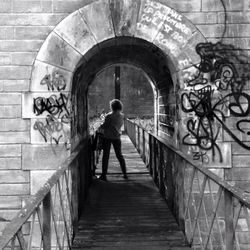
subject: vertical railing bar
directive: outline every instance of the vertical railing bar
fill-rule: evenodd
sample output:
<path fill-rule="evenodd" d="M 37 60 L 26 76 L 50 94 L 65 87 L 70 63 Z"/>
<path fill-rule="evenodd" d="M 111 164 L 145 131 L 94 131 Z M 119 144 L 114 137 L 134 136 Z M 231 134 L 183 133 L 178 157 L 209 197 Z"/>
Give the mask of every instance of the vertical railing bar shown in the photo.
<path fill-rule="evenodd" d="M 65 213 L 63 205 L 62 198 L 60 183 L 60 180 L 58 180 L 58 184 L 57 182 L 58 186 L 59 198 L 61 206 L 63 218 L 66 231 L 67 238 L 69 247 L 70 249 L 70 236 L 68 231 L 67 224 L 65 216 Z"/>
<path fill-rule="evenodd" d="M 17 233 L 17 238 L 19 242 L 21 250 L 26 250 L 27 248 L 26 249 L 26 244 L 21 230 L 23 229 L 21 228 L 20 228 Z"/>
<path fill-rule="evenodd" d="M 191 238 L 187 236 L 189 236 L 187 232 L 191 232 L 190 231 L 192 228 L 191 216 L 188 208 L 190 196 L 190 191 L 187 196 L 187 200 L 185 203 L 185 199 L 186 193 L 184 190 L 184 200 L 183 202 L 184 210 L 183 216 L 184 222 L 184 231 L 186 235 L 188 242 L 191 242 Z M 188 171 L 188 164 L 186 161 L 184 172 L 184 176 L 186 176 L 185 171 Z M 194 173 L 194 168 L 192 168 L 192 173 Z M 185 178 L 184 180 L 184 188 L 185 190 Z M 191 181 L 191 185 L 192 187 L 192 183 Z M 187 227 L 186 225 L 187 223 Z M 187 228 L 188 227 L 190 228 Z"/>
<path fill-rule="evenodd" d="M 156 147 L 158 147 L 157 142 L 157 140 L 154 136 L 153 139 L 153 147 L 154 151 L 153 158 L 153 178 L 155 183 L 157 183 L 157 177 L 156 172 L 157 174 L 157 163 L 156 165 L 157 161 L 157 158 Z"/>
<path fill-rule="evenodd" d="M 240 247 L 240 245 L 237 238 L 235 238 L 236 246 L 236 250 L 241 250 Z M 236 236 L 236 235 L 235 234 L 235 236 Z"/>
<path fill-rule="evenodd" d="M 215 211 L 214 209 L 213 214 L 211 220 L 210 225 L 207 236 L 205 242 L 205 248 L 207 247 L 209 239 L 210 239 L 211 234 L 214 223 L 214 220 L 216 216 L 217 212 L 220 202 L 223 189 L 222 186 L 219 186 L 218 195 L 216 203 Z"/>
<path fill-rule="evenodd" d="M 207 216 L 208 217 L 205 206 L 204 201 L 202 198 L 202 207 L 204 211 L 206 225 L 208 230 L 209 226 L 209 224 L 208 220 Z M 200 183 L 198 179 L 198 184 L 199 192 L 201 190 L 200 187 Z M 207 184 L 209 182 L 210 184 L 208 177 L 207 180 Z M 210 242 L 210 247 L 212 244 L 210 240 Z M 205 188 L 206 190 L 206 186 L 205 184 Z M 205 191 L 204 189 L 204 193 L 205 195 Z M 204 178 L 206 177 L 205 175 Z"/>
<path fill-rule="evenodd" d="M 161 142 L 159 145 L 160 156 L 159 163 L 159 186 L 160 192 L 163 196 L 165 193 L 164 182 L 163 178 L 164 174 L 163 175 L 164 167 L 163 169 L 164 163 L 163 164 L 164 160 L 163 145 Z"/>
<path fill-rule="evenodd" d="M 140 155 L 140 128 L 137 124 L 137 149 Z"/>
<path fill-rule="evenodd" d="M 65 179 L 66 186 L 67 198 L 69 206 L 69 209 L 71 221 L 73 220 L 73 215 L 72 217 L 73 213 L 73 210 L 72 205 L 70 199 L 70 194 L 68 186 L 68 180 L 66 174 L 64 175 Z"/>
<path fill-rule="evenodd" d="M 202 185 L 202 190 L 200 191 L 200 195 L 197 213 L 195 217 L 195 221 L 193 233 L 191 238 L 192 240 L 192 242 L 195 234 L 195 233 L 198 222 L 198 218 L 200 213 L 200 209 L 201 207 L 204 194 L 205 187 L 206 185 L 207 177 L 205 174 L 204 179 Z M 202 247 L 203 247 L 202 241 L 201 243 Z M 198 176 L 197 174 L 197 178 L 199 178 Z M 199 183 L 199 180 L 198 181 Z"/>
<path fill-rule="evenodd" d="M 248 229 L 248 233 L 250 230 L 250 221 L 249 214 L 247 210 L 247 207 L 246 206 L 242 204 L 243 210 L 245 217 Z M 236 235 L 236 230 L 235 233 L 235 238 L 237 238 Z"/>
<path fill-rule="evenodd" d="M 54 210 L 56 206 L 57 194 L 58 193 L 57 190 L 57 185 L 55 185 L 54 188 L 54 196 L 53 203 L 51 200 L 51 205 L 52 217 L 54 225 L 54 229 L 56 234 L 56 241 L 57 245 L 56 246 L 56 250 L 57 250 L 57 246 L 58 246 L 60 250 L 62 249 L 60 242 L 60 239 L 57 228 L 57 220 L 59 221 L 59 217 L 60 215 L 59 213 L 55 214 L 55 210 Z M 57 219 L 56 218 L 57 216 Z"/>
<path fill-rule="evenodd" d="M 133 136 L 134 142 L 135 148 L 136 146 L 136 139 L 137 141 L 136 136 L 137 136 L 136 129 L 136 125 L 134 121 L 133 125 L 133 129 L 132 127 L 133 132 Z"/>
<path fill-rule="evenodd" d="M 224 189 L 224 193 L 225 211 L 225 245 L 227 250 L 233 250 L 234 248 L 235 237 L 234 222 L 234 211 L 233 202 L 233 198 L 232 194 L 228 190 Z"/>
<path fill-rule="evenodd" d="M 216 205 L 215 202 L 211 186 L 210 179 L 208 179 L 209 192 L 211 193 L 212 204 L 213 208 L 213 212 L 215 212 L 215 209 L 214 209 Z M 220 239 L 222 243 L 223 247 L 225 247 L 225 245 L 222 234 L 221 227 L 220 227 L 217 215 L 215 217 L 216 223 L 220 233 Z M 219 192 L 219 189 L 218 190 Z M 212 231 L 211 232 L 212 234 Z"/>
<path fill-rule="evenodd" d="M 65 227 L 63 228 L 62 241 L 62 249 L 64 249 L 65 235 Z"/>
<path fill-rule="evenodd" d="M 52 218 L 54 226 L 55 233 L 56 235 L 56 239 L 58 246 L 60 250 L 63 250 L 61 246 L 60 241 L 59 235 L 57 229 L 56 220 L 55 216 L 54 205 L 53 201 L 51 201 L 51 206 Z"/>
<path fill-rule="evenodd" d="M 58 188 L 59 202 L 62 213 L 63 219 L 64 222 L 66 221 L 66 216 L 64 214 L 64 210 L 61 208 L 64 208 L 64 200 L 62 196 L 62 192 L 64 189 L 64 178 L 60 178 L 59 180 L 58 178 L 57 184 Z M 62 233 L 62 239 L 61 244 L 63 250 L 64 248 L 64 238 Z M 64 223 L 63 232 L 65 231 L 65 223 Z"/>
<path fill-rule="evenodd" d="M 143 130 L 142 133 L 143 139 L 142 137 L 143 145 L 143 151 L 142 149 L 143 153 L 143 160 L 145 164 L 146 161 L 146 152 L 145 154 L 146 150 L 146 145 L 145 134 L 145 130 Z"/>
<path fill-rule="evenodd" d="M 153 151 L 152 147 L 153 149 L 152 140 L 152 136 L 153 135 L 149 134 L 149 163 L 148 168 L 151 175 L 152 175 L 153 169 L 152 171 L 153 167 Z"/>
<path fill-rule="evenodd" d="M 32 246 L 32 240 L 33 236 L 34 226 L 35 222 L 36 210 L 35 210 L 32 215 L 32 219 L 31 224 L 30 234 L 28 242 L 28 250 L 31 250 Z"/>
<path fill-rule="evenodd" d="M 250 231 L 250 220 L 249 215 L 247 209 L 247 207 L 243 205 L 243 210 L 245 215 L 248 228 L 248 231 Z"/>
<path fill-rule="evenodd" d="M 55 199 L 54 207 L 56 210 L 58 204 L 58 206 L 60 205 L 55 202 L 58 201 L 59 201 L 60 204 L 60 199 L 58 187 L 58 183 L 59 179 L 55 185 L 55 190 L 56 196 L 54 197 L 58 199 Z M 60 215 L 59 211 L 56 215 L 55 213 L 55 220 L 56 226 L 60 220 Z M 60 242 L 60 237 L 58 237 L 58 238 Z M 60 246 L 61 248 L 61 245 Z"/>
<path fill-rule="evenodd" d="M 191 234 L 190 241 L 193 245 L 194 238 L 193 235 L 194 235 L 196 231 L 195 220 L 194 218 L 194 224 L 193 226 L 191 222 Z M 192 196 L 192 198 L 194 206 L 194 214 L 197 214 L 197 208 L 195 204 L 195 198 L 193 193 L 191 194 Z M 199 237 L 201 240 L 201 237 L 200 226 L 198 222 L 197 225 Z M 199 241 L 199 243 L 201 247 L 201 249 L 204 249 L 201 241 Z"/>
<path fill-rule="evenodd" d="M 191 217 L 189 209 L 188 211 L 187 214 L 188 212 L 190 226 L 191 232 L 192 230 L 192 222 Z M 191 236 L 188 240 L 190 243 L 192 239 L 191 240 Z M 186 219 L 185 218 L 185 220 L 186 220 Z"/>
<path fill-rule="evenodd" d="M 67 216 L 66 212 L 69 211 L 69 215 L 70 219 L 69 217 L 70 220 L 72 219 L 71 214 L 70 207 L 70 203 L 68 197 L 68 192 L 67 188 L 68 188 L 67 178 L 66 176 L 62 176 L 62 182 L 61 187 L 62 185 L 62 189 L 63 191 L 65 185 L 67 200 L 65 206 L 66 206 L 65 217 L 65 221 L 67 222 Z M 64 226 L 63 231 L 62 243 L 62 247 L 64 250 L 65 236 L 65 228 Z M 67 226 L 68 232 L 69 232 L 68 234 L 70 235 L 70 226 L 71 225 Z M 68 221 L 69 225 L 70 223 L 70 221 Z M 68 205 L 68 210 L 67 207 L 67 203 Z"/>
<path fill-rule="evenodd" d="M 184 219 L 186 218 L 186 214 L 189 207 L 189 204 L 191 199 L 191 195 L 193 187 L 194 178 L 196 171 L 196 170 L 193 166 L 192 169 L 192 175 L 190 183 L 191 184 L 190 187 L 188 195 L 187 203 L 185 209 L 184 215 Z"/>
<path fill-rule="evenodd" d="M 197 209 L 195 205 L 195 199 L 193 193 L 192 193 L 194 208 L 194 213 L 197 214 Z M 199 235 L 199 238 L 201 238 L 200 226 L 198 222 L 197 226 Z M 193 235 L 195 232 L 195 228 L 192 228 L 192 223 L 191 226 L 191 234 Z M 193 243 L 193 239 L 192 235 L 190 239 L 191 243 Z M 202 249 L 204 249 L 202 244 L 200 240 L 199 244 L 200 244 Z"/>
<path fill-rule="evenodd" d="M 41 236 L 40 249 L 42 249 L 43 238 L 43 234 L 42 219 L 40 207 L 40 203 L 39 206 L 37 208 L 37 212 L 39 225 L 41 233 Z"/>
<path fill-rule="evenodd" d="M 177 172 L 177 180 L 180 180 L 176 182 L 177 186 L 178 206 L 178 223 L 182 231 L 183 229 L 183 232 L 185 228 L 184 207 L 185 200 L 184 195 L 184 184 L 185 186 L 184 179 L 187 162 L 183 158 L 176 155 L 175 159 Z M 160 146 L 160 163 L 164 160 L 161 159 L 161 153 L 163 158 L 163 152 Z M 161 142 L 159 142 L 161 147 Z M 161 164 L 158 165 L 162 166 L 161 165 Z M 160 170 L 159 173 L 160 175 Z"/>
<path fill-rule="evenodd" d="M 51 248 L 51 211 L 51 192 L 48 192 L 46 196 L 44 197 L 43 202 L 43 241 L 44 239 L 43 246 L 43 250 L 50 250 Z"/>
<path fill-rule="evenodd" d="M 234 215 L 234 224 L 233 222 L 234 226 L 234 231 L 235 241 L 237 249 L 241 249 L 240 248 L 237 235 L 236 236 L 236 231 L 238 220 L 242 209 L 242 205 L 243 206 L 241 202 L 239 202 L 240 206 L 238 210 Z"/>
<path fill-rule="evenodd" d="M 240 204 L 239 202 L 240 206 L 239 209 L 236 214 L 234 221 L 234 230 L 236 230 L 238 220 L 241 212 L 242 206 L 241 202 Z"/>
<path fill-rule="evenodd" d="M 56 204 L 57 190 L 57 185 L 55 185 L 54 197 L 53 204 Z"/>
<path fill-rule="evenodd" d="M 197 170 L 191 165 L 192 169 L 192 175 L 191 177 L 190 186 L 188 194 L 187 201 L 184 214 L 184 219 L 186 220 L 187 215 L 188 213 L 190 223 L 190 227 L 191 235 L 189 239 L 188 239 L 190 244 L 192 244 L 193 238 L 192 239 L 193 230 L 192 225 L 192 221 L 189 209 L 189 205 L 191 200 L 192 194 L 193 185 L 194 181 L 195 174 Z M 195 214 L 196 212 L 196 207 L 194 206 Z M 186 167 L 187 169 L 187 164 Z"/>
<path fill-rule="evenodd" d="M 68 189 L 70 190 L 69 186 L 70 187 L 71 184 L 71 192 L 69 192 L 69 198 L 71 206 L 72 206 L 72 172 L 70 168 L 69 167 L 67 180 L 68 182 Z M 72 217 L 73 215 L 73 206 L 72 208 Z"/>

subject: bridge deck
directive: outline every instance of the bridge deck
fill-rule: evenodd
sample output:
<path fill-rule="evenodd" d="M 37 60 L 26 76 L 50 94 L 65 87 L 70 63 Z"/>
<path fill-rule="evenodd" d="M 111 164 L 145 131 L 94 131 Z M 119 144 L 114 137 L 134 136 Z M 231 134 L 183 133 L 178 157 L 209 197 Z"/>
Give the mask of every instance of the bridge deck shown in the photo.
<path fill-rule="evenodd" d="M 176 222 L 165 202 L 161 197 L 146 169 L 144 164 L 127 136 L 123 136 L 123 151 L 127 164 L 129 176 L 129 180 L 122 180 L 121 171 L 112 151 L 110 160 L 108 182 L 105 182 L 95 179 L 91 187 L 88 201 L 79 223 L 79 231 L 74 240 L 74 249 L 105 249 L 136 250 L 186 249 L 190 249 L 187 245 L 183 233 L 180 231 Z M 97 172 L 101 172 L 99 168 Z"/>

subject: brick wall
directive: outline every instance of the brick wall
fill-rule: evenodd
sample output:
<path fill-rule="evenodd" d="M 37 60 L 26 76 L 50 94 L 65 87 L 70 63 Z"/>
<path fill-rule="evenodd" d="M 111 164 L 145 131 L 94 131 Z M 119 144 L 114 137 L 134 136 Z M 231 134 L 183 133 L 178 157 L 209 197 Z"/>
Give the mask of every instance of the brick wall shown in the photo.
<path fill-rule="evenodd" d="M 42 144 L 30 145 L 31 135 L 30 127 L 31 119 L 22 119 L 22 93 L 29 90 L 32 66 L 38 51 L 46 38 L 51 31 L 62 19 L 91 1 L 85 0 L 66 0 L 62 1 L 52 0 L 27 1 L 19 0 L 0 0 L 0 7 L 0 129 L 0 217 L 9 220 L 20 207 L 26 196 L 34 192 L 39 182 L 40 170 L 53 171 L 50 166 L 56 159 L 49 159 L 45 161 L 47 153 L 51 148 Z M 220 1 L 214 0 L 183 0 L 179 1 L 167 0 L 163 2 L 181 12 L 207 37 L 208 41 L 216 42 L 220 39 L 224 28 L 224 11 Z M 248 56 L 250 44 L 249 36 L 250 20 L 250 2 L 246 0 L 238 1 L 225 1 L 228 20 L 224 41 L 245 50 L 244 54 Z M 250 159 L 248 150 L 242 149 L 231 137 L 221 141 L 230 143 L 232 155 L 231 163 L 233 167 L 228 169 L 220 168 L 219 174 L 238 183 L 248 190 L 248 181 L 250 177 L 250 169 L 248 163 Z M 172 111 L 168 108 L 167 117 L 163 114 L 160 119 L 162 123 L 171 120 Z M 174 94 L 178 95 L 178 90 L 174 89 Z M 164 103 L 160 109 L 164 111 Z M 38 158 L 38 162 L 30 161 Z M 248 136 L 243 139 L 249 141 Z M 166 97 L 162 95 L 159 100 Z M 223 138 L 227 138 L 224 132 Z"/>

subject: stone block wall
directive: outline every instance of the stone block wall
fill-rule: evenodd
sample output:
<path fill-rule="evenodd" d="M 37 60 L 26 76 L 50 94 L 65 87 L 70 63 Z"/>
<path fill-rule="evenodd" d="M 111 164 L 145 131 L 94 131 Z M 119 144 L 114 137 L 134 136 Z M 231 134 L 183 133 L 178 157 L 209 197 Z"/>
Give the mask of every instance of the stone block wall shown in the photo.
<path fill-rule="evenodd" d="M 22 94 L 30 90 L 31 72 L 36 55 L 45 39 L 51 31 L 58 23 L 72 12 L 81 7 L 87 1 L 31 1 L 1 0 L 0 3 L 0 222 L 0 232 L 5 225 L 4 221 L 11 220 L 24 203 L 26 197 L 32 193 L 36 193 L 37 189 L 54 170 L 48 170 L 51 168 L 55 169 L 59 164 L 58 159 L 47 159 L 47 152 L 51 151 L 50 145 L 31 145 L 31 119 L 23 119 L 22 108 Z M 52 150 L 60 151 L 60 147 Z M 65 158 L 60 152 L 61 158 Z M 39 170 L 46 170 L 46 172 L 42 172 Z M 40 159 L 37 163 L 36 159 Z"/>
<path fill-rule="evenodd" d="M 201 163 L 220 176 L 247 191 L 249 191 L 249 179 L 250 175 L 249 154 L 249 145 L 250 137 L 248 134 L 249 122 L 238 123 L 243 120 L 249 120 L 249 111 L 242 114 L 233 114 L 233 108 L 228 108 L 230 104 L 236 104 L 232 92 L 228 87 L 228 91 L 220 90 L 215 91 L 211 95 L 211 104 L 215 106 L 215 102 L 229 94 L 230 100 L 225 101 L 224 108 L 221 104 L 217 107 L 225 116 L 225 121 L 217 122 L 212 121 L 214 134 L 218 133 L 215 142 L 216 146 L 213 150 L 199 147 L 194 135 L 197 131 L 198 121 L 194 111 L 190 112 L 184 112 L 182 107 L 188 103 L 183 102 L 182 95 L 185 93 L 190 94 L 195 88 L 188 86 L 187 82 L 196 77 L 199 72 L 194 68 L 188 68 L 183 71 L 181 78 L 172 74 L 173 83 L 179 83 L 180 89 L 175 85 L 170 94 L 160 91 L 159 98 L 159 129 L 158 133 L 162 136 L 169 137 L 173 144 L 192 157 L 197 163 Z M 165 1 L 160 1 L 177 10 L 190 20 L 201 32 L 208 42 L 216 43 L 221 42 L 222 46 L 218 46 L 214 49 L 220 52 L 225 64 L 227 64 L 229 59 L 230 63 L 234 65 L 234 75 L 229 81 L 233 82 L 234 76 L 239 81 L 242 88 L 240 92 L 248 95 L 249 91 L 249 55 L 249 51 L 250 1 L 220 1 L 212 0 L 190 1 Z M 242 107 L 246 111 L 249 106 L 249 100 L 247 96 L 246 99 L 238 102 L 244 103 Z M 211 52 L 210 56 L 215 52 L 207 48 L 203 52 L 205 54 Z M 214 77 L 215 73 L 211 70 L 207 79 L 210 81 L 209 77 Z M 187 124 L 190 117 L 194 117 L 193 121 Z M 201 129 L 200 133 L 206 134 L 207 132 Z M 187 62 L 183 61 L 184 69 Z M 200 96 L 195 102 L 202 99 Z M 198 43 L 194 41 L 194 47 Z M 224 65 L 220 64 L 220 68 Z M 237 127 L 237 124 L 242 124 Z"/>
<path fill-rule="evenodd" d="M 0 221 L 11 219 L 16 211 L 20 209 L 27 196 L 34 192 L 39 184 L 42 169 L 47 174 L 53 172 L 65 155 L 61 145 L 41 144 L 41 139 L 37 138 L 36 143 L 31 143 L 33 136 L 31 129 L 32 119 L 28 118 L 23 114 L 25 98 L 25 92 L 30 91 L 31 72 L 33 67 L 37 67 L 38 62 L 33 66 L 37 54 L 49 33 L 56 27 L 58 23 L 71 13 L 89 3 L 94 1 L 88 0 L 4 0 L 0 0 Z M 217 0 L 183 0 L 179 1 L 169 0 L 160 0 L 164 3 L 180 12 L 185 16 L 201 31 L 208 41 L 217 42 L 222 39 L 223 43 L 231 44 L 237 48 L 244 49 L 243 54 L 248 57 L 250 45 L 249 35 L 250 21 L 250 0 L 231 1 L 224 0 L 226 11 L 223 7 L 222 2 Z M 216 170 L 221 176 L 238 184 L 245 189 L 249 189 L 250 167 L 250 156 L 249 151 L 243 148 L 223 131 L 221 141 L 225 145 L 223 150 L 228 148 L 231 163 L 227 164 L 226 168 L 221 166 Z M 162 123 L 168 123 L 176 117 L 183 115 L 179 111 L 182 107 L 176 107 L 174 112 L 165 104 L 160 101 L 168 96 L 160 95 L 159 100 L 159 112 L 169 111 L 166 118 L 165 114 L 159 114 Z M 229 129 L 235 129 L 235 116 L 227 119 Z M 249 142 L 248 134 L 244 132 L 239 134 L 241 141 Z M 63 157 L 48 158 L 47 154 L 53 150 Z M 79 54 L 69 46 L 68 51 L 74 53 L 75 63 L 79 58 Z M 181 76 L 173 75 L 173 80 L 182 84 Z M 179 89 L 174 88 L 173 93 L 178 101 Z M 94 31 L 95 27 L 89 15 L 85 13 Z M 190 62 L 183 61 L 181 65 L 183 69 Z M 48 56 L 48 51 L 44 51 L 41 60 Z M 72 61 L 66 60 L 66 64 L 70 69 Z M 177 120 L 174 125 L 177 132 L 179 124 Z M 225 12 L 227 18 L 226 29 L 224 34 L 225 24 Z M 105 38 L 104 34 L 99 34 L 100 40 Z M 181 134 L 175 136 L 180 143 Z M 244 88 L 247 92 L 250 84 Z M 57 39 L 56 34 L 50 39 Z M 45 72 L 51 70 L 44 67 Z M 195 46 L 196 39 L 191 43 Z M 60 27 L 56 30 L 60 34 Z M 66 79 L 72 76 L 67 74 Z M 184 91 L 184 85 L 180 89 Z"/>

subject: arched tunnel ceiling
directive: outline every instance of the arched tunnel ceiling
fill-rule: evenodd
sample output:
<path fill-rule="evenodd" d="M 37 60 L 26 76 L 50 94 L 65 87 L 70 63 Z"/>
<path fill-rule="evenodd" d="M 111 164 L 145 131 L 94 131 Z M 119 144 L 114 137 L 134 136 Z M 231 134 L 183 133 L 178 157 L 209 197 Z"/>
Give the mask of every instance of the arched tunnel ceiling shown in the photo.
<path fill-rule="evenodd" d="M 63 122 L 70 128 L 70 117 L 72 89 L 74 93 L 77 86 L 71 82 L 77 82 L 87 86 L 96 73 L 108 64 L 124 62 L 135 65 L 145 71 L 153 80 L 159 89 L 172 78 L 175 86 L 182 83 L 186 71 L 198 70 L 193 66 L 200 62 L 200 57 L 196 52 L 196 44 L 204 42 L 205 38 L 194 25 L 181 14 L 166 5 L 157 1 L 145 0 L 123 0 L 119 1 L 111 0 L 89 1 L 80 9 L 71 14 L 58 24 L 46 39 L 37 55 L 32 71 L 30 87 L 30 91 L 23 94 L 22 104 L 22 117 L 31 119 L 31 143 L 41 143 L 42 137 L 37 138 L 36 124 L 39 119 L 39 124 L 46 124 L 49 111 L 53 110 L 54 117 L 60 121 L 66 117 Z M 85 94 L 85 89 L 79 87 L 79 92 Z M 53 103 L 59 103 L 54 109 Z"/>
<path fill-rule="evenodd" d="M 134 1 L 134 0 L 111 1 L 107 0 L 98 0 L 90 3 L 66 17 L 61 23 L 57 25 L 47 38 L 40 50 L 35 61 L 32 73 L 30 91 L 47 91 L 46 85 L 41 85 L 41 80 L 47 73 L 51 74 L 55 71 L 61 71 L 67 83 L 66 91 L 71 89 L 70 83 L 72 79 L 73 73 L 79 65 L 79 62 L 84 59 L 89 60 L 91 55 L 89 51 L 94 49 L 99 50 L 108 45 L 113 38 L 123 37 L 118 42 L 123 42 L 126 38 L 130 39 L 132 37 L 147 41 L 163 51 L 168 57 L 169 61 L 168 67 L 172 75 L 178 72 L 191 67 L 200 62 L 200 58 L 195 49 L 195 45 L 206 40 L 196 27 L 181 14 L 166 5 L 157 1 L 145 0 Z"/>
<path fill-rule="evenodd" d="M 142 69 L 151 79 L 155 85 L 156 89 L 161 89 L 163 86 L 171 88 L 172 86 L 171 73 L 168 67 L 169 64 L 166 56 L 160 49 L 146 41 L 140 39 L 134 38 L 128 38 L 124 39 L 121 37 L 119 38 L 111 39 L 106 42 L 104 47 L 102 43 L 100 43 L 98 51 L 95 47 L 88 52 L 88 56 L 89 60 L 85 61 L 85 59 L 82 63 L 77 69 L 75 74 L 77 74 L 77 81 L 80 86 L 76 86 L 74 81 L 72 91 L 73 91 L 79 87 L 88 87 L 88 84 L 90 84 L 97 73 L 104 68 L 110 65 L 118 63 L 123 63 L 130 64 Z"/>

